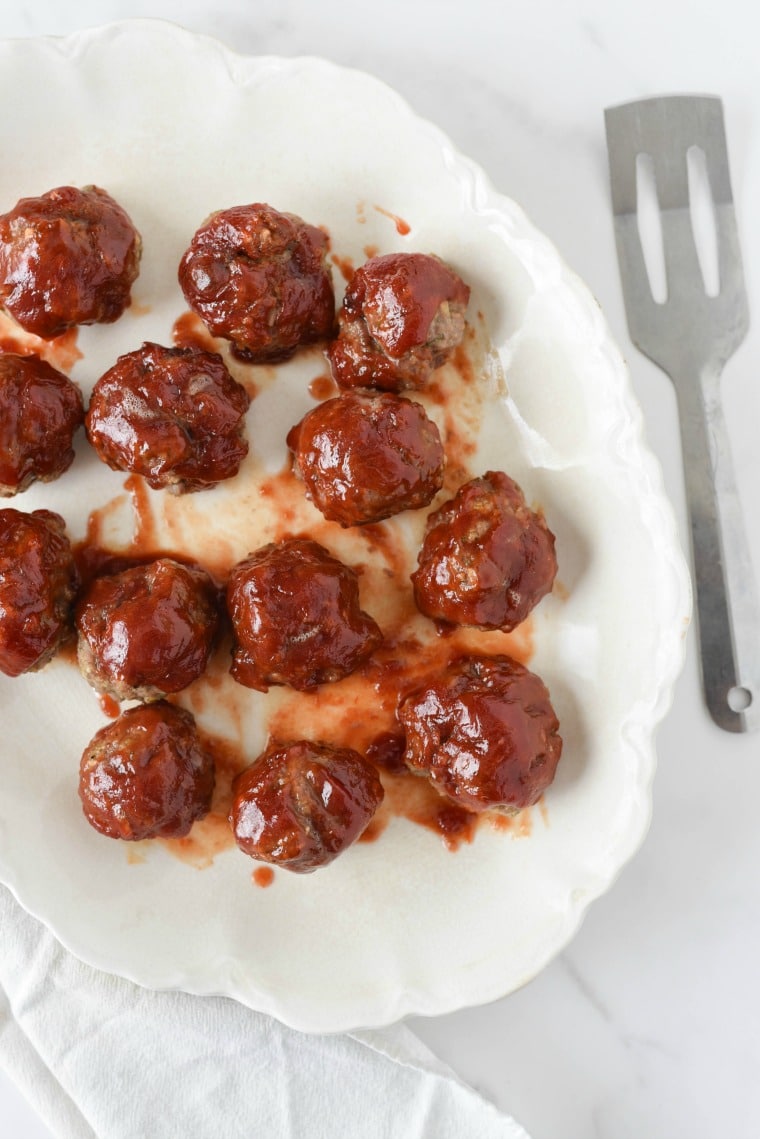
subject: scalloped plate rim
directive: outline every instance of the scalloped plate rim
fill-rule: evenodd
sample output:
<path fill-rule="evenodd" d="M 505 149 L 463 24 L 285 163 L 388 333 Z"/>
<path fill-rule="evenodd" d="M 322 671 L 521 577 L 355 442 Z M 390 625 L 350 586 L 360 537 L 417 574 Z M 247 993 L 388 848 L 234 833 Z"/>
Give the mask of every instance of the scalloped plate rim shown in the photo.
<path fill-rule="evenodd" d="M 588 313 L 599 337 L 596 347 L 607 355 L 610 372 L 615 375 L 620 405 L 624 412 L 627 455 L 613 449 L 613 457 L 632 474 L 658 517 L 662 538 L 669 552 L 668 567 L 674 602 L 673 620 L 647 697 L 639 700 L 621 726 L 626 759 L 639 768 L 641 797 L 631 806 L 608 863 L 600 867 L 593 883 L 564 915 L 562 931 L 521 980 L 506 991 L 514 991 L 541 971 L 571 941 L 592 901 L 605 893 L 643 841 L 651 819 L 651 785 L 656 766 L 655 731 L 671 705 L 674 683 L 684 663 L 686 626 L 691 614 L 690 577 L 679 545 L 674 512 L 664 493 L 661 467 L 645 443 L 643 422 L 624 361 L 588 288 L 563 260 L 550 240 L 536 229 L 521 206 L 497 191 L 481 167 L 461 153 L 437 125 L 419 116 L 402 96 L 378 79 L 355 68 L 347 68 L 318 57 L 247 56 L 236 53 L 211 36 L 196 34 L 166 20 L 123 20 L 62 37 L 42 37 L 32 41 L 74 60 L 81 50 L 97 49 L 103 41 L 119 35 L 175 35 L 213 51 L 226 67 L 232 82 L 243 84 L 269 67 L 281 75 L 315 67 L 338 76 L 350 75 L 382 92 L 416 129 L 427 131 L 445 153 L 453 176 L 469 182 L 471 208 L 483 215 L 491 213 L 523 228 L 526 238 L 542 245 L 543 252 L 555 261 L 563 290 L 567 289 Z M 393 994 L 375 995 L 359 1019 L 347 1013 L 322 1019 L 315 1018 L 308 1008 L 301 1008 L 236 977 L 240 964 L 232 957 L 210 963 L 209 969 L 150 976 L 150 970 L 135 969 L 98 953 L 70 931 L 49 927 L 63 945 L 89 964 L 153 989 L 177 988 L 202 995 L 226 995 L 276 1017 L 299 1030 L 320 1032 L 384 1026 L 410 1014 L 435 1015 L 494 1000 L 506 994 L 497 977 L 464 996 L 455 989 L 445 994 L 408 989 Z M 44 908 L 37 903 L 23 873 L 0 851 L 2 878 L 22 906 L 47 925 Z M 17 43 L 29 41 L 4 40 L 0 50 Z M 634 469 L 629 461 L 633 452 L 641 464 Z"/>

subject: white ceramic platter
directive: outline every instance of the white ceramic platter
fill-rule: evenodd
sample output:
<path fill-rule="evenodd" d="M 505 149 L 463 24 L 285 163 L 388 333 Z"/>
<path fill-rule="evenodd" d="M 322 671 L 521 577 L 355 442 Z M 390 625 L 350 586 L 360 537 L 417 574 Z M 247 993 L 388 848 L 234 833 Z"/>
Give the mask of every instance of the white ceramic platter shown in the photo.
<path fill-rule="evenodd" d="M 133 308 L 114 326 L 81 330 L 73 374 L 85 392 L 118 355 L 151 338 L 169 344 L 172 322 L 184 309 L 175 269 L 193 231 L 212 209 L 261 200 L 328 227 L 335 252 L 360 264 L 366 247 L 434 251 L 455 266 L 473 288 L 472 313 L 481 313 L 495 352 L 478 379 L 489 400 L 478 463 L 508 470 L 543 507 L 557 536 L 562 588 L 542 604 L 535 621 L 532 666 L 547 681 L 562 724 L 566 750 L 543 812 L 535 811 L 529 838 L 482 827 L 473 843 L 452 854 L 429 832 L 397 818 L 377 842 L 357 846 L 326 870 L 304 877 L 279 873 L 272 889 L 256 889 L 241 853 L 227 849 L 202 871 L 155 845 L 131 859 L 128 846 L 101 838 L 84 823 L 76 792 L 78 755 L 105 718 L 73 665 L 58 660 L 38 675 L 0 682 L 0 877 L 83 960 L 150 986 L 229 995 L 307 1031 L 329 1031 L 388 1023 L 408 1013 L 434 1014 L 499 997 L 530 979 L 569 941 L 589 903 L 605 890 L 646 833 L 654 762 L 653 735 L 680 666 L 690 601 L 687 575 L 656 464 L 646 449 L 624 366 L 594 300 L 515 204 L 494 192 L 481 172 L 380 82 L 316 59 L 241 58 L 212 42 L 159 22 L 129 22 L 59 40 L 0 43 L 0 90 L 3 106 L 0 210 L 57 185 L 99 183 L 126 207 L 144 238 L 144 257 Z M 83 537 L 88 512 L 114 498 L 124 502 L 123 478 L 102 466 L 82 442 L 75 466 L 56 484 L 30 490 L 15 505 L 28 510 L 45 505 L 64 514 L 74 539 Z M 250 434 L 257 461 L 276 468 L 284 458 L 284 432 L 312 402 L 304 391 L 313 355 L 282 370 L 286 378 L 252 403 Z M 223 542 L 237 524 L 226 489 L 199 495 L 195 529 Z M 260 734 L 254 697 L 237 715 L 242 741 L 255 748 Z M 389 213 L 407 220 L 411 232 L 400 235 Z"/>

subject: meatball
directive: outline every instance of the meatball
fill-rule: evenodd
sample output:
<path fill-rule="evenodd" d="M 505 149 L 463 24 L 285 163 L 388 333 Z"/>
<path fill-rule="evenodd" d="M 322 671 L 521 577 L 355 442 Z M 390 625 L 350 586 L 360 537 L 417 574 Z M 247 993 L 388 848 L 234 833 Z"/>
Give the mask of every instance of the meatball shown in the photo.
<path fill-rule="evenodd" d="M 355 750 L 301 740 L 291 743 L 271 745 L 254 763 L 237 777 L 233 785 L 234 796 L 230 820 L 238 846 L 251 857 L 301 873 L 311 872 L 331 862 L 360 836 L 384 797 L 383 787 L 374 768 Z"/>
<path fill-rule="evenodd" d="M 416 603 L 421 612 L 435 621 L 509 631 L 523 621 L 535 606 L 551 590 L 557 570 L 554 536 L 541 516 L 527 507 L 520 487 L 503 472 L 490 472 L 463 485 L 454 498 L 430 515 L 423 544 L 418 556 L 419 567 L 412 576 Z"/>
<path fill-rule="evenodd" d="M 464 657 L 452 662 L 439 678 L 408 693 L 399 704 L 398 717 L 406 733 L 405 763 L 414 771 L 428 775 L 439 792 L 467 810 L 476 812 L 494 808 L 511 812 L 534 804 L 552 782 L 562 749 L 559 725 L 546 688 L 540 678 L 507 656 L 479 657 Z"/>
<path fill-rule="evenodd" d="M 108 837 L 130 841 L 159 837 L 181 837 L 187 834 L 193 823 L 208 814 L 215 780 L 214 761 L 200 741 L 193 716 L 183 709 L 164 702 L 132 707 L 96 733 L 80 759 L 79 794 L 87 821 L 97 830 Z"/>
<path fill-rule="evenodd" d="M 118 319 L 131 302 L 130 289 L 138 274 L 142 241 L 125 211 L 103 190 L 92 185 L 81 189 L 66 186 L 51 190 L 40 197 L 21 199 L 11 211 L 0 216 L 0 302 L 24 329 L 48 340 L 77 324 L 110 323 Z"/>
<path fill-rule="evenodd" d="M 11 508 L 0 509 L 0 671 L 11 677 L 43 667 L 73 631 L 72 606 L 78 583 L 78 576 L 63 519 L 58 514 L 45 510 L 24 513 Z"/>
<path fill-rule="evenodd" d="M 240 356 L 257 363 L 289 358 L 299 346 L 331 336 L 335 318 L 335 301 L 330 272 L 326 262 L 328 239 L 322 231 L 290 213 L 282 213 L 263 203 L 228 208 L 211 215 L 195 234 L 179 265 L 179 282 L 187 302 L 214 335 L 229 339 Z"/>
<path fill-rule="evenodd" d="M 334 378 L 341 388 L 372 387 L 394 391 L 422 388 L 433 370 L 445 363 L 463 337 L 470 289 L 453 270 L 437 257 L 419 253 L 395 253 L 372 258 L 356 271 L 346 291 L 338 317 L 339 333 L 328 349 Z"/>
<path fill-rule="evenodd" d="M 176 493 L 201 490 L 236 475 L 249 447 L 242 435 L 244 419 L 250 401 L 245 389 L 232 378 L 220 355 L 195 348 L 169 348 L 146 342 L 140 349 L 123 355 L 95 384 L 85 422 L 88 438 L 102 460 L 114 469 L 141 474 L 154 489 L 166 487 Z"/>
<path fill-rule="evenodd" d="M 149 563 L 131 567 L 118 573 L 95 578 L 76 607 L 79 666 L 86 679 L 97 691 L 113 695 L 117 700 L 136 699 L 150 701 L 181 690 L 199 677 L 205 668 L 212 650 L 218 625 L 217 591 L 209 576 L 201 569 L 179 563 L 169 558 L 160 558 Z"/>
<path fill-rule="evenodd" d="M 52 481 L 68 469 L 74 459 L 73 438 L 84 418 L 83 400 L 79 389 L 67 377 L 37 356 L 24 356 L 8 353 L 0 355 L 0 496 L 10 496 L 23 491 L 35 480 Z"/>
<path fill-rule="evenodd" d="M 269 685 L 286 685 L 305 691 L 325 682 L 337 681 L 354 671 L 380 644 L 383 636 L 374 620 L 359 608 L 358 575 L 314 541 L 296 537 L 258 549 L 232 570 L 227 591 L 227 603 L 233 627 L 233 661 L 230 671 L 235 680 L 248 687 L 267 692 Z"/>
<path fill-rule="evenodd" d="M 290 431 L 287 441 L 295 456 L 295 465 L 306 486 L 306 494 L 326 518 L 347 526 L 376 522 L 403 511 L 428 505 L 442 485 L 445 457 L 438 429 L 419 404 L 391 393 L 356 391 L 328 400 L 314 408 Z"/>

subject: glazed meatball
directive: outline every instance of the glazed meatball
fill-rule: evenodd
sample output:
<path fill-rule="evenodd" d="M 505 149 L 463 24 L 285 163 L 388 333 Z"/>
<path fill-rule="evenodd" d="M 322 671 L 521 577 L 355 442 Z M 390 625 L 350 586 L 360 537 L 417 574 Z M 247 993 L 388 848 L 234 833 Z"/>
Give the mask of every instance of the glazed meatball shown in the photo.
<path fill-rule="evenodd" d="M 360 609 L 357 573 L 328 553 L 321 545 L 308 539 L 294 538 L 258 549 L 232 570 L 227 591 L 227 602 L 234 633 L 232 675 L 240 684 L 266 692 L 270 685 L 287 685 L 303 691 L 340 679 L 354 671 L 379 645 L 383 637 L 375 621 Z"/>
<path fill-rule="evenodd" d="M 218 624 L 217 591 L 208 575 L 201 569 L 179 563 L 169 558 L 160 558 L 149 563 L 131 567 L 119 573 L 97 577 L 83 595 L 76 608 L 79 666 L 86 679 L 98 691 L 112 695 L 118 700 L 135 699 L 150 701 L 181 690 L 199 677 L 205 668 L 212 650 Z"/>
<path fill-rule="evenodd" d="M 78 583 L 78 576 L 63 519 L 58 514 L 45 510 L 24 513 L 11 508 L 0 509 L 0 671 L 12 677 L 43 667 L 73 631 L 72 606 Z"/>
<path fill-rule="evenodd" d="M 439 792 L 467 810 L 476 812 L 494 808 L 511 812 L 534 804 L 553 780 L 562 749 L 559 725 L 546 688 L 537 676 L 507 656 L 467 657 L 452 662 L 439 678 L 408 693 L 399 704 L 398 717 L 406 732 L 405 762 L 413 771 L 428 775 Z"/>
<path fill-rule="evenodd" d="M 416 603 L 421 612 L 435 621 L 509 631 L 523 621 L 535 606 L 551 590 L 557 570 L 554 536 L 541 516 L 527 507 L 520 487 L 503 472 L 490 472 L 463 485 L 453 499 L 429 516 L 426 535 L 418 557 L 419 567 L 412 576 Z"/>
<path fill-rule="evenodd" d="M 181 837 L 187 834 L 193 823 L 208 814 L 215 780 L 214 761 L 200 741 L 193 716 L 183 709 L 164 702 L 132 707 L 97 732 L 83 754 L 80 762 L 79 794 L 87 821 L 99 832 L 111 838 L 135 841 L 158 837 Z"/>
<path fill-rule="evenodd" d="M 114 469 L 141 474 L 154 489 L 167 488 L 175 493 L 202 490 L 236 475 L 249 447 L 243 436 L 244 419 L 250 400 L 244 388 L 233 379 L 220 355 L 194 348 L 169 348 L 147 342 L 140 349 L 123 355 L 95 384 L 85 422 L 89 439 L 101 459 Z"/>
<path fill-rule="evenodd" d="M 371 258 L 355 272 L 348 287 L 338 317 L 339 335 L 330 345 L 329 355 L 334 378 L 341 388 L 372 387 L 394 391 L 422 388 L 434 369 L 444 364 L 463 337 L 470 290 L 457 274 L 437 257 L 418 253 L 395 253 Z"/>
<path fill-rule="evenodd" d="M 251 857 L 301 873 L 310 872 L 331 862 L 360 836 L 383 799 L 383 789 L 375 769 L 355 750 L 306 741 L 272 745 L 234 781 L 233 788 L 234 797 L 230 820 L 238 846 Z"/>
<path fill-rule="evenodd" d="M 103 190 L 92 185 L 80 190 L 66 185 L 38 197 L 21 199 L 12 210 L 0 217 L 0 302 L 25 330 L 49 340 L 77 324 L 111 323 L 119 318 L 130 303 L 130 289 L 138 274 L 142 241 L 125 211 Z"/>
<path fill-rule="evenodd" d="M 35 355 L 0 354 L 0 496 L 10 496 L 23 491 L 35 480 L 52 481 L 69 468 L 74 458 L 73 437 L 83 421 L 84 411 L 81 392 L 66 376 Z"/>
<path fill-rule="evenodd" d="M 179 281 L 186 300 L 214 335 L 229 339 L 240 356 L 255 362 L 282 360 L 292 355 L 298 347 L 331 336 L 335 318 L 334 292 L 327 262 L 328 240 L 325 233 L 292 214 L 279 212 L 267 204 L 258 203 L 234 207 L 212 214 L 194 236 L 179 266 Z"/>
<path fill-rule="evenodd" d="M 314 408 L 289 433 L 287 441 L 295 457 L 295 465 L 305 484 L 307 496 L 327 518 L 347 526 L 376 522 L 403 511 L 428 505 L 443 483 L 444 453 L 438 429 L 419 404 L 394 394 L 356 391 L 328 400 Z"/>

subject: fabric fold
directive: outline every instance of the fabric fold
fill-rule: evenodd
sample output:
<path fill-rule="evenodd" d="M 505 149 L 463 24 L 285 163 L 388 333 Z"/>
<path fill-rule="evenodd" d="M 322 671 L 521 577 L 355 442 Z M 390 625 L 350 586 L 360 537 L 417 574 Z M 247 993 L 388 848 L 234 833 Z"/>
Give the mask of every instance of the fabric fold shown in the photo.
<path fill-rule="evenodd" d="M 529 1139 L 523 1129 L 462 1082 L 403 1025 L 348 1035 L 311 1035 L 300 1033 L 226 998 L 151 991 L 85 965 L 70 954 L 40 922 L 25 913 L 5 887 L 0 887 L 0 1062 L 59 1139 L 204 1139 L 258 1137 L 328 1139 L 387 1139 L 390 1135 L 411 1139 Z"/>

